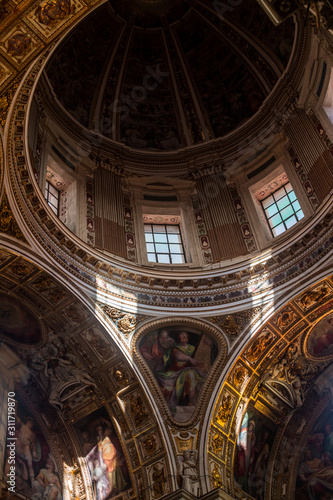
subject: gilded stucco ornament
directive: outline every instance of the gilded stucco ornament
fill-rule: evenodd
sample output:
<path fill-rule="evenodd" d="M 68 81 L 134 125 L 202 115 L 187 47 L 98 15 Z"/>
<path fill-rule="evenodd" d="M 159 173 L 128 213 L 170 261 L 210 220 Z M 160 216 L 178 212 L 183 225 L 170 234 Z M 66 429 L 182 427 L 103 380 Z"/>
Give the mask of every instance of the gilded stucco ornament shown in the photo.
<path fill-rule="evenodd" d="M 146 436 L 142 443 L 145 451 L 149 456 L 155 454 L 157 447 L 157 443 L 156 439 L 154 435 L 150 433 L 150 434 Z"/>
<path fill-rule="evenodd" d="M 136 394 L 137 395 L 132 395 L 130 399 L 130 409 L 136 426 L 140 426 L 144 423 L 148 416 L 148 414 L 140 396 Z"/>
<path fill-rule="evenodd" d="M 7 51 L 9 55 L 18 57 L 22 57 L 31 51 L 32 38 L 28 34 L 24 33 L 15 33 L 8 41 Z"/>
<path fill-rule="evenodd" d="M 220 473 L 219 468 L 217 464 L 214 464 L 214 466 L 212 472 L 212 477 L 213 487 L 216 488 L 221 488 L 223 483 L 222 482 L 222 478 Z"/>
<path fill-rule="evenodd" d="M 112 319 L 120 331 L 126 335 L 128 335 L 133 332 L 137 324 L 137 321 L 135 316 L 131 314 L 120 311 L 107 305 L 103 305 L 102 310 L 106 313 L 108 317 Z"/>
<path fill-rule="evenodd" d="M 219 433 L 214 434 L 211 441 L 211 448 L 213 452 L 217 455 L 221 456 L 224 449 L 224 441 L 222 437 Z"/>
<path fill-rule="evenodd" d="M 151 476 L 152 480 L 152 490 L 153 498 L 158 498 L 165 494 L 166 490 L 166 481 L 165 466 L 162 464 L 154 464 L 152 468 Z"/>
<path fill-rule="evenodd" d="M 225 425 L 228 420 L 229 420 L 232 413 L 232 404 L 233 406 L 232 396 L 229 394 L 225 394 L 223 398 L 222 399 L 216 418 L 217 423 L 218 423 L 223 426 Z"/>
<path fill-rule="evenodd" d="M 6 194 L 4 193 L 2 203 L 0 209 L 0 232 L 1 232 L 19 239 L 19 240 L 26 241 L 14 217 L 9 204 Z"/>
<path fill-rule="evenodd" d="M 61 20 L 68 18 L 70 14 L 74 12 L 70 0 L 48 0 L 48 1 L 39 6 L 36 11 L 36 14 L 39 22 L 49 27 L 57 24 Z"/>

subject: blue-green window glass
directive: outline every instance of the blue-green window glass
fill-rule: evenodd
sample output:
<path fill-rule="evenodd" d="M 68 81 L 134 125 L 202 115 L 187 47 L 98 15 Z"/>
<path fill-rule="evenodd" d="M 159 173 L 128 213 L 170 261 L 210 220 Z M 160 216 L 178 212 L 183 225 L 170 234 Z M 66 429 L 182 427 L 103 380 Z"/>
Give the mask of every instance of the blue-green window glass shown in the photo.
<path fill-rule="evenodd" d="M 262 206 L 272 234 L 274 237 L 279 235 L 291 227 L 305 216 L 289 181 L 288 183 L 283 186 L 263 200 L 261 202 Z"/>

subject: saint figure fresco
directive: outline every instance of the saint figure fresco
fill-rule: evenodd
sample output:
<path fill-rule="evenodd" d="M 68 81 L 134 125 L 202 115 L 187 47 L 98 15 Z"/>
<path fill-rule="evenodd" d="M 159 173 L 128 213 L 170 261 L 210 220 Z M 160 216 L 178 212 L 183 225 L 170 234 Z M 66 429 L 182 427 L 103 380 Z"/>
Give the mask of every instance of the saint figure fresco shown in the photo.
<path fill-rule="evenodd" d="M 317 323 L 310 334 L 308 339 L 308 343 L 307 347 L 310 354 L 316 357 L 322 357 L 330 355 L 333 355 L 333 313 L 330 313 Z"/>
<path fill-rule="evenodd" d="M 192 415 L 201 388 L 218 352 L 216 343 L 209 335 L 178 327 L 168 327 L 150 333 L 144 337 L 140 344 L 140 351 L 154 375 L 161 389 L 167 403 L 174 418 L 179 421 L 186 421 Z"/>
<path fill-rule="evenodd" d="M 15 456 L 15 491 L 26 497 L 36 500 L 62 500 L 61 480 L 56 470 L 55 462 L 45 438 L 34 419 L 18 399 L 16 402 L 16 424 L 15 435 L 16 439 Z M 4 476 L 7 481 L 7 476 L 10 471 L 10 451 L 7 446 L 4 464 Z"/>
<path fill-rule="evenodd" d="M 103 408 L 96 411 L 75 424 L 75 427 L 80 439 L 82 448 L 91 476 L 93 486 L 94 496 L 97 500 L 103 500 L 113 498 L 126 489 L 130 488 L 130 479 L 123 452 L 121 446 L 106 410 Z"/>
<path fill-rule="evenodd" d="M 255 410 L 248 409 L 243 418 L 237 440 L 237 447 L 235 459 L 235 479 L 241 487 L 244 492 L 248 493 L 257 500 L 264 500 L 266 470 L 269 456 L 276 429 L 275 425 L 269 420 Z"/>
<path fill-rule="evenodd" d="M 307 440 L 306 446 L 299 464 L 296 487 L 295 500 L 324 500 L 333 498 L 333 409 L 318 420 Z"/>

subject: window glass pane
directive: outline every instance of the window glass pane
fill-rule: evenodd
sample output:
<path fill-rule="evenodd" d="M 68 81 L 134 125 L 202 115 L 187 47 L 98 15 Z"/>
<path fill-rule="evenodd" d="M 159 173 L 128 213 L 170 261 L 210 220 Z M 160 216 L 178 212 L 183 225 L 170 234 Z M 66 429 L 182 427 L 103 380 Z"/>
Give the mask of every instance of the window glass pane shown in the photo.
<path fill-rule="evenodd" d="M 290 202 L 288 196 L 286 195 L 277 202 L 277 205 L 279 209 L 280 210 L 284 209 L 286 206 L 290 204 Z"/>
<path fill-rule="evenodd" d="M 278 212 L 277 206 L 278 205 L 274 204 L 272 205 L 268 208 L 265 210 L 266 214 L 266 215 L 268 218 L 273 216 L 274 215 Z"/>
<path fill-rule="evenodd" d="M 170 244 L 170 252 L 173 253 L 183 253 L 183 250 L 182 245 L 178 244 Z"/>
<path fill-rule="evenodd" d="M 58 199 L 54 196 L 51 194 L 49 196 L 49 200 L 51 203 L 52 204 L 56 206 L 58 205 Z"/>
<path fill-rule="evenodd" d="M 297 221 L 296 217 L 294 216 L 292 216 L 292 217 L 288 219 L 285 223 L 288 229 L 294 225 Z"/>
<path fill-rule="evenodd" d="M 167 225 L 166 228 L 168 233 L 179 233 L 180 231 L 179 226 L 177 225 Z"/>
<path fill-rule="evenodd" d="M 153 229 L 153 232 L 156 233 L 164 233 L 166 232 L 165 227 L 164 225 L 158 225 L 154 224 L 152 225 Z"/>
<path fill-rule="evenodd" d="M 285 195 L 285 191 L 284 188 L 281 188 L 279 189 L 273 193 L 274 197 L 276 201 L 283 197 Z"/>
<path fill-rule="evenodd" d="M 146 242 L 153 242 L 153 234 L 151 233 L 145 233 L 145 238 Z"/>
<path fill-rule="evenodd" d="M 157 258 L 159 263 L 170 263 L 170 259 L 169 255 L 161 254 L 157 254 Z"/>
<path fill-rule="evenodd" d="M 178 264 L 186 262 L 180 231 L 179 225 L 148 224 L 144 224 L 147 255 L 149 262 L 156 262 L 168 264 L 173 263 Z"/>
<path fill-rule="evenodd" d="M 294 214 L 294 211 L 291 205 L 288 206 L 288 207 L 281 211 L 281 216 L 284 221 Z"/>
<path fill-rule="evenodd" d="M 299 203 L 297 199 L 292 205 L 296 213 L 301 208 Z"/>
<path fill-rule="evenodd" d="M 154 233 L 154 241 L 160 243 L 167 243 L 167 235 L 165 234 L 158 233 Z"/>
<path fill-rule="evenodd" d="M 51 193 L 57 197 L 58 197 L 58 192 L 50 183 L 49 188 L 50 193 Z"/>
<path fill-rule="evenodd" d="M 155 244 L 156 248 L 156 252 L 163 253 L 169 253 L 169 249 L 167 244 L 160 244 L 157 243 Z"/>
<path fill-rule="evenodd" d="M 57 208 L 53 206 L 49 203 L 49 205 L 54 213 L 55 213 L 57 216 L 58 212 Z"/>
<path fill-rule="evenodd" d="M 280 235 L 281 234 L 286 230 L 284 226 L 284 224 L 281 224 L 277 226 L 273 229 L 272 230 L 273 235 L 276 236 Z"/>
<path fill-rule="evenodd" d="M 296 222 L 304 217 L 301 207 L 293 190 L 290 182 L 281 187 L 275 192 L 264 200 L 261 201 L 267 221 L 271 229 L 273 236 L 277 236 L 294 225 Z M 276 202 L 273 206 L 271 202 L 274 197 Z"/>
<path fill-rule="evenodd" d="M 292 191 L 288 194 L 290 201 L 291 199 L 291 202 L 295 201 L 297 199 L 295 194 L 294 191 Z"/>
<path fill-rule="evenodd" d="M 262 204 L 263 208 L 267 208 L 270 205 L 274 203 L 274 200 L 272 196 L 269 196 L 269 197 L 262 201 Z"/>
<path fill-rule="evenodd" d="M 185 262 L 184 257 L 183 255 L 179 254 L 177 255 L 171 255 L 171 259 L 172 263 L 178 264 L 179 263 L 183 263 Z"/>
<path fill-rule="evenodd" d="M 181 243 L 181 238 L 179 234 L 168 234 L 168 239 L 169 243 Z"/>
<path fill-rule="evenodd" d="M 280 223 L 282 222 L 281 216 L 278 214 L 276 215 L 269 220 L 269 223 L 272 228 L 276 226 Z"/>

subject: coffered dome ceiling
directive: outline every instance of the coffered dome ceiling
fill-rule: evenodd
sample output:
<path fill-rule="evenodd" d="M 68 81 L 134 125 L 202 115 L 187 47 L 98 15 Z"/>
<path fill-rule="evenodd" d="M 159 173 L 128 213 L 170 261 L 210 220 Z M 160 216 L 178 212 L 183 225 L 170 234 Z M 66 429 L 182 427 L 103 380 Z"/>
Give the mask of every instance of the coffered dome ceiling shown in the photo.
<path fill-rule="evenodd" d="M 72 117 L 86 127 L 101 132 L 104 136 L 136 149 L 156 151 L 170 151 L 200 143 L 225 135 L 241 125 L 257 112 L 285 69 L 291 52 L 294 35 L 294 25 L 290 20 L 275 28 L 255 0 L 248 0 L 220 15 L 209 1 L 125 0 L 121 2 L 110 0 L 77 26 L 53 55 L 46 70 L 47 75 L 58 101 Z"/>

